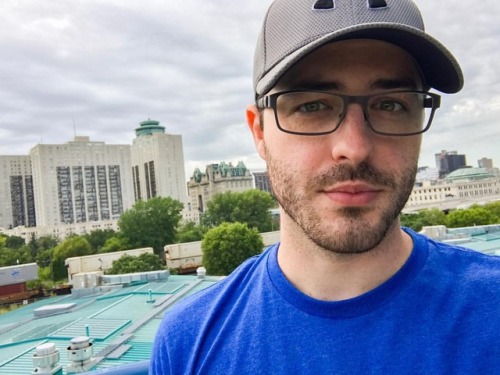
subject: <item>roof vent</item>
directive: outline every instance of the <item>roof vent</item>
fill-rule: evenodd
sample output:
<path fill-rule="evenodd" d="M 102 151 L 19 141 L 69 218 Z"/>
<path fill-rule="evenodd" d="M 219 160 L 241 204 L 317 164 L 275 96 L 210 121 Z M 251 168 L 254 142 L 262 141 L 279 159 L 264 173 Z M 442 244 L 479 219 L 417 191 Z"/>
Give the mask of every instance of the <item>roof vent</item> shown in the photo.
<path fill-rule="evenodd" d="M 196 271 L 197 273 L 197 278 L 200 279 L 204 279 L 206 275 L 206 269 L 203 267 L 198 267 Z"/>
<path fill-rule="evenodd" d="M 89 371 L 96 363 L 95 357 L 93 359 L 93 345 L 90 341 L 90 338 L 86 336 L 82 336 L 74 338 L 70 341 L 70 345 L 67 349 L 68 359 L 69 363 L 66 369 L 68 373 L 79 373 Z"/>
<path fill-rule="evenodd" d="M 37 346 L 33 355 L 33 364 L 35 368 L 31 374 L 44 375 L 62 375 L 62 365 L 58 364 L 60 358 L 59 351 L 53 343 L 44 343 L 44 344 Z"/>

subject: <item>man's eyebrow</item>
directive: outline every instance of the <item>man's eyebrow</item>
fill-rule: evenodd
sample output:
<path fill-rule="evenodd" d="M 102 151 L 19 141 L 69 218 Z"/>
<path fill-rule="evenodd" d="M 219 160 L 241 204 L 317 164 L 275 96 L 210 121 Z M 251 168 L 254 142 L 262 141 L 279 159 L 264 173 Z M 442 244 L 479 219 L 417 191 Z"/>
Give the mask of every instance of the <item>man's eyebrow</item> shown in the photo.
<path fill-rule="evenodd" d="M 339 82 L 335 81 L 306 81 L 304 82 L 296 82 L 288 85 L 287 90 L 294 90 L 315 91 L 339 91 L 343 89 L 344 85 Z"/>
<path fill-rule="evenodd" d="M 383 89 L 387 90 L 396 89 L 417 89 L 418 86 L 414 79 L 408 78 L 399 78 L 395 79 L 378 79 L 371 83 L 370 87 L 373 89 Z"/>

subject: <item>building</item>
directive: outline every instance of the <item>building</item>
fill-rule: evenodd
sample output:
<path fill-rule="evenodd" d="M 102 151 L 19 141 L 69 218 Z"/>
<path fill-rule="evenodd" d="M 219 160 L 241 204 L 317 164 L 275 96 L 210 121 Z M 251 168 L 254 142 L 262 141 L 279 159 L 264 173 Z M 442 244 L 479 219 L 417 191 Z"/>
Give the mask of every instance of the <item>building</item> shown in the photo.
<path fill-rule="evenodd" d="M 130 155 L 130 145 L 107 145 L 103 142 L 91 142 L 89 138 L 80 136 L 71 141 L 64 144 L 39 144 L 32 148 L 30 153 L 33 175 L 35 209 L 37 226 L 46 226 L 114 220 L 118 219 L 121 213 L 132 206 L 133 200 L 133 190 Z"/>
<path fill-rule="evenodd" d="M 147 200 L 154 197 L 170 197 L 180 201 L 183 205 L 187 203 L 187 197 L 182 139 L 182 135 L 166 134 L 165 129 L 158 121 L 152 120 L 148 120 L 140 123 L 140 127 L 135 130 L 137 136 L 133 141 L 131 149 L 132 175 L 134 200 Z"/>
<path fill-rule="evenodd" d="M 44 236 L 49 236 L 58 238 L 62 240 L 72 235 L 84 235 L 96 230 L 110 230 L 118 231 L 119 229 L 117 220 L 108 220 L 102 221 L 81 223 L 63 224 L 44 226 L 28 227 L 22 226 L 18 226 L 11 229 L 1 229 L 1 233 L 10 236 L 15 236 L 23 238 L 27 244 L 33 237 L 38 238 Z"/>
<path fill-rule="evenodd" d="M 489 158 L 483 157 L 482 159 L 478 160 L 478 166 L 479 168 L 492 169 L 494 168 L 493 164 L 493 160 Z"/>
<path fill-rule="evenodd" d="M 236 192 L 241 192 L 253 188 L 253 178 L 250 172 L 241 160 L 236 166 L 222 162 L 219 164 L 211 164 L 206 166 L 205 174 L 196 168 L 188 183 L 189 206 L 191 214 L 190 220 L 198 221 L 200 213 L 204 212 L 207 202 L 211 200 L 216 194 L 224 193 L 229 191 Z"/>
<path fill-rule="evenodd" d="M 479 168 L 483 168 L 489 172 L 490 173 L 497 177 L 500 177 L 500 169 L 495 167 L 494 168 L 493 160 L 488 158 L 483 157 L 482 159 L 478 160 L 478 166 Z"/>
<path fill-rule="evenodd" d="M 261 191 L 265 191 L 271 194 L 273 194 L 268 172 L 266 171 L 263 172 L 253 172 L 255 188 L 261 190 Z"/>
<path fill-rule="evenodd" d="M 463 168 L 450 173 L 445 179 L 436 181 L 426 181 L 422 183 L 416 184 L 405 207 L 405 213 L 415 209 L 438 208 L 445 210 L 460 208 L 464 208 L 474 203 L 479 204 L 487 202 L 500 200 L 500 178 L 496 177 L 492 175 L 482 168 Z"/>
<path fill-rule="evenodd" d="M 439 179 L 439 172 L 438 168 L 431 168 L 426 166 L 424 167 L 420 167 L 417 169 L 416 180 L 417 182 L 430 181 L 435 181 Z"/>
<path fill-rule="evenodd" d="M 439 177 L 442 178 L 454 171 L 458 169 L 466 167 L 466 159 L 465 155 L 456 153 L 458 151 L 450 151 L 442 150 L 441 153 L 435 154 L 436 165 L 439 171 Z"/>
<path fill-rule="evenodd" d="M 0 200 L 2 208 L 0 211 L 0 228 L 13 228 L 18 226 L 33 227 L 36 225 L 36 219 L 31 160 L 29 156 L 0 156 Z"/>
<path fill-rule="evenodd" d="M 24 264 L 0 268 L 0 303 L 3 303 L 2 297 L 17 294 L 22 294 L 28 292 L 26 282 L 38 279 L 38 265 L 34 262 L 29 264 Z"/>

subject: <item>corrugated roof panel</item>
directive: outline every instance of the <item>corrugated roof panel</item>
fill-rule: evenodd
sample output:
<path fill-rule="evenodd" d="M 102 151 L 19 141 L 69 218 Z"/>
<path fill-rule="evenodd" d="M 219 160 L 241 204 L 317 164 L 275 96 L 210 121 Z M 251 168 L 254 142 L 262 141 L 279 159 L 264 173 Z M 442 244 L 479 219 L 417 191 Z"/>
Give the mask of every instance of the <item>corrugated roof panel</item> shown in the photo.
<path fill-rule="evenodd" d="M 0 374 L 4 375 L 31 374 L 34 369 L 33 354 L 37 346 L 47 342 L 54 343 L 60 354 L 60 363 L 63 367 L 63 373 L 66 374 L 67 356 L 67 348 L 72 338 L 86 335 L 87 326 L 93 346 L 94 356 L 100 356 L 102 360 L 96 365 L 95 369 L 102 369 L 119 365 L 135 363 L 149 359 L 156 331 L 167 308 L 187 295 L 213 284 L 217 280 L 209 278 L 202 280 L 194 276 L 170 276 L 168 280 L 158 281 L 115 289 L 102 294 L 76 298 L 72 295 L 56 297 L 25 306 L 13 312 L 0 315 Z M 49 316 L 35 318 L 34 310 L 42 306 L 54 305 L 72 302 L 76 306 L 69 311 Z M 150 289 L 154 304 L 150 299 Z"/>
<path fill-rule="evenodd" d="M 91 318 L 89 319 L 80 319 L 52 333 L 47 337 L 53 338 L 68 339 L 70 340 L 75 337 L 82 336 L 86 336 L 87 329 L 88 330 L 90 338 L 103 341 L 132 321 L 129 319 L 99 319 Z"/>

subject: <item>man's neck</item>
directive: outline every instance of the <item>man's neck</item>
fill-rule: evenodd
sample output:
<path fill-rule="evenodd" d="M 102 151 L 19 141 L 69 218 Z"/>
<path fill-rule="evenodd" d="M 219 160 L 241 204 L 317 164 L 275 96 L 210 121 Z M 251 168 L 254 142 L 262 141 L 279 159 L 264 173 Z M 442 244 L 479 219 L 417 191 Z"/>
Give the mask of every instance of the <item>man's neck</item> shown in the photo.
<path fill-rule="evenodd" d="M 278 254 L 278 262 L 285 276 L 295 287 L 310 297 L 321 300 L 336 301 L 353 298 L 369 291 L 380 285 L 396 273 L 403 265 L 411 253 L 413 246 L 412 238 L 401 229 L 397 219 L 380 244 L 375 248 L 363 253 L 353 254 L 337 254 L 319 247 L 306 236 L 301 229 L 294 222 L 282 223 L 281 234 L 281 242 Z"/>

